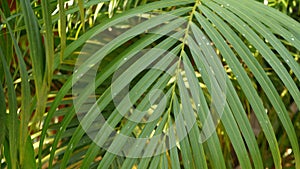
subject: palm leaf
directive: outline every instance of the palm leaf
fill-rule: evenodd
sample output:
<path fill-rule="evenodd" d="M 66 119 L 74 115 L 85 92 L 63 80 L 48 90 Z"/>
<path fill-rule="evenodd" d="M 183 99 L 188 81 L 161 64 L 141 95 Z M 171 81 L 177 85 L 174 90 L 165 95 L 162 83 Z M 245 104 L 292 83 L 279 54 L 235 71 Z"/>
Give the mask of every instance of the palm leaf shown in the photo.
<path fill-rule="evenodd" d="M 0 9 L 1 15 L 9 32 L 9 36 L 1 34 L 1 38 L 9 44 L 0 43 L 1 76 L 0 101 L 0 125 L 1 133 L 0 140 L 2 166 L 10 168 L 36 168 L 35 160 L 38 168 L 196 168 L 282 168 L 294 166 L 299 169 L 300 163 L 299 136 L 296 130 L 297 115 L 289 113 L 289 105 L 294 104 L 300 108 L 299 80 L 300 76 L 299 56 L 300 44 L 300 24 L 296 21 L 272 8 L 254 1 L 216 0 L 184 0 L 138 1 L 126 0 L 98 1 L 94 0 L 86 1 L 79 0 L 71 6 L 66 6 L 64 1 L 44 1 L 40 6 L 32 7 L 29 0 L 20 1 L 21 12 L 10 16 L 9 11 Z M 27 127 L 35 128 L 31 123 L 31 114 L 36 111 L 40 115 L 39 119 L 43 127 L 38 131 L 31 132 L 31 140 L 28 134 Z M 28 49 L 22 50 L 18 44 L 19 36 L 26 31 L 29 42 Z M 261 129 L 259 134 L 254 132 L 252 116 L 255 116 Z M 48 88 L 57 82 L 64 84 L 57 90 L 52 89 L 46 96 Z M 12 47 L 17 57 L 18 68 L 15 68 Z M 59 33 L 59 38 L 52 37 L 56 27 Z M 32 78 L 35 83 L 35 91 L 30 90 Z M 30 54 L 30 63 L 25 54 L 29 48 Z M 16 69 L 16 74 L 9 73 L 10 69 Z M 42 42 L 40 33 L 44 34 L 45 42 Z M 36 97 L 32 101 L 30 93 L 34 93 Z M 33 70 L 26 70 L 29 63 Z M 46 104 L 47 112 L 42 116 Z M 21 91 L 17 92 L 19 81 Z"/>
<path fill-rule="evenodd" d="M 238 4 L 233 2 L 229 4 L 218 1 L 216 3 L 203 1 L 197 10 L 190 8 L 192 15 L 190 22 L 194 38 L 198 44 L 214 43 L 214 48 L 202 46 L 197 48 L 197 45 L 188 44 L 192 51 L 191 55 L 196 64 L 197 70 L 202 70 L 205 66 L 199 57 L 209 57 L 217 50 L 231 68 L 256 115 L 258 119 L 271 148 L 276 168 L 280 167 L 281 159 L 275 135 L 268 117 L 265 113 L 265 108 L 254 86 L 248 85 L 252 83 L 245 70 L 240 64 L 239 59 L 231 56 L 237 55 L 243 60 L 260 83 L 278 114 L 280 119 L 288 134 L 293 147 L 296 161 L 298 160 L 298 147 L 296 135 L 291 122 L 287 116 L 287 111 L 271 80 L 268 77 L 258 61 L 252 55 L 245 42 L 253 44 L 261 53 L 266 60 L 270 59 L 270 65 L 278 74 L 291 93 L 296 102 L 299 92 L 295 83 L 287 73 L 277 57 L 256 32 L 261 32 L 263 37 L 270 27 L 276 29 L 274 24 L 282 22 L 282 20 L 271 22 L 272 26 L 265 27 L 258 22 L 254 22 L 260 17 L 255 15 L 249 15 L 241 20 L 234 14 L 242 15 L 241 10 L 252 9 L 245 5 Z M 262 167 L 262 160 L 260 156 L 259 149 L 255 141 L 255 137 L 245 113 L 242 104 L 239 100 L 234 88 L 228 78 L 226 81 L 229 93 L 226 98 L 228 103 L 225 107 L 225 115 L 222 116 L 221 120 L 237 154 L 240 164 L 244 168 L 254 165 L 257 169 Z M 190 156 L 197 157 L 209 150 L 212 154 L 216 155 L 216 152 L 221 152 L 221 149 L 214 150 L 212 143 L 217 143 L 213 140 L 209 140 L 205 145 L 199 144 L 193 141 L 195 138 L 199 139 L 199 132 L 201 129 L 197 125 L 192 128 L 191 132 L 180 144 L 180 151 L 184 162 L 183 164 L 184 168 L 203 167 L 207 165 L 206 160 L 191 159 Z M 159 20 L 149 19 L 149 26 L 144 22 L 142 27 L 136 26 L 124 34 L 120 35 L 117 40 L 103 47 L 87 60 L 84 65 L 94 65 L 108 54 L 133 37 L 154 26 L 159 24 Z M 188 98 L 196 100 L 187 91 L 181 90 L 185 88 L 183 80 L 180 84 L 180 77 L 175 84 L 179 85 L 179 93 L 186 94 L 175 97 L 171 97 L 174 101 L 170 100 L 169 106 L 176 108 L 170 112 L 193 111 L 192 107 L 188 108 L 183 105 L 193 105 Z M 100 86 L 109 75 L 105 70 L 109 70 L 112 74 L 121 62 L 122 59 L 130 59 L 130 56 L 142 49 L 134 46 L 126 50 L 118 58 L 112 61 L 108 66 L 104 68 L 97 78 L 105 78 L 100 81 L 96 81 L 95 85 Z M 268 41 L 272 46 L 273 43 L 280 56 L 289 58 L 290 62 L 286 62 L 295 70 L 299 70 L 299 65 L 287 51 L 283 44 L 273 35 L 268 34 Z M 101 95 L 97 103 L 100 108 L 104 110 L 112 100 L 111 96 L 110 88 L 108 88 L 105 93 Z M 169 154 L 165 153 L 161 155 L 161 163 L 155 158 L 150 163 L 149 158 L 142 160 L 140 166 L 145 165 L 156 166 L 160 163 L 164 166 L 170 165 L 164 160 L 169 158 Z M 138 99 L 145 90 L 144 86 L 138 84 L 145 84 L 150 82 L 146 73 L 145 78 L 140 79 L 132 89 L 132 91 L 141 91 L 136 97 L 131 98 L 133 102 Z M 98 168 L 107 167 L 113 164 L 116 154 L 106 152 Z M 90 160 L 85 160 L 84 166 L 87 166 L 99 151 L 96 144 L 92 144 L 86 156 Z M 116 126 L 123 119 L 118 114 L 116 107 L 108 119 L 111 126 Z M 123 79 L 131 79 L 130 75 L 135 76 L 134 69 L 136 71 L 144 68 L 132 66 L 128 71 L 128 75 L 124 75 L 120 81 L 124 82 L 118 91 L 128 84 Z M 82 128 L 78 128 L 76 133 L 71 140 L 68 147 L 73 147 L 83 134 Z M 126 140 L 116 139 L 112 144 L 113 149 L 121 149 L 122 145 L 126 144 Z M 128 123 L 123 126 L 127 135 L 131 135 L 136 124 L 132 123 Z M 85 129 L 89 127 L 93 118 L 87 116 L 81 123 Z M 75 79 L 80 75 L 86 73 L 89 69 L 86 67 L 78 69 L 74 75 Z M 179 57 L 186 61 L 187 65 L 191 65 L 191 60 L 188 55 L 181 52 Z M 190 86 L 193 78 L 199 83 L 199 79 L 193 74 L 185 74 Z M 138 160 L 129 159 L 125 160 L 124 165 L 129 167 L 134 165 Z M 138 45 L 144 47 L 148 45 L 149 40 L 141 40 Z M 147 60 L 148 55 L 145 55 L 140 58 L 146 60 L 136 63 L 148 63 L 154 60 Z M 249 148 L 249 152 L 252 157 L 253 165 L 247 157 L 246 146 Z M 294 25 L 284 22 L 284 26 L 288 29 L 293 29 Z M 105 142 L 106 137 L 102 135 L 97 135 L 101 142 Z M 191 94 L 202 89 L 198 86 L 190 92 Z M 101 30 L 92 31 L 98 33 L 104 30 L 105 26 L 101 25 Z M 208 87 L 208 89 L 210 84 L 209 79 L 203 79 Z M 209 39 L 206 41 L 201 41 L 201 36 L 205 36 Z M 107 22 L 108 26 L 112 23 L 116 24 L 113 17 L 111 22 Z M 134 11 L 142 12 L 136 9 L 128 12 L 133 15 Z M 86 97 L 90 94 L 81 93 L 82 97 Z M 241 135 L 246 138 L 246 145 L 244 143 Z M 213 162 L 212 159 L 211 165 L 215 166 L 220 165 Z M 209 148 L 200 150 L 201 145 Z M 270 12 L 269 8 L 264 8 L 266 13 Z M 246 31 L 245 39 L 240 37 Z M 186 26 L 186 31 L 190 31 L 190 26 Z M 98 132 L 103 134 L 106 130 L 104 129 Z M 64 167 L 68 158 L 64 158 Z M 123 20 L 126 15 L 119 15 Z M 174 89 L 171 95 L 177 94 Z M 158 127 L 169 123 L 161 123 Z M 163 89 L 167 86 L 162 86 L 158 89 Z M 131 108 L 127 106 L 121 109 L 126 109 Z M 232 44 L 232 50 L 228 44 L 228 43 Z M 198 24 L 204 29 L 200 30 Z M 169 21 L 164 17 L 164 22 Z M 147 129 L 146 125 L 142 132 Z M 180 45 L 186 44 L 182 41 Z M 87 110 L 90 112 L 96 111 L 94 110 Z M 194 148 L 190 151 L 188 147 Z M 130 125 L 130 129 L 125 127 Z M 240 131 L 240 135 L 235 131 Z M 254 6 L 259 4 L 252 3 Z M 213 11 L 219 11 L 217 14 Z M 231 30 L 234 27 L 236 31 Z M 207 73 L 206 78 L 210 76 Z M 175 43 L 177 39 L 173 39 Z M 158 83 L 154 81 L 154 85 Z M 139 104 L 143 105 L 143 101 Z M 222 159 L 222 157 L 215 157 Z"/>

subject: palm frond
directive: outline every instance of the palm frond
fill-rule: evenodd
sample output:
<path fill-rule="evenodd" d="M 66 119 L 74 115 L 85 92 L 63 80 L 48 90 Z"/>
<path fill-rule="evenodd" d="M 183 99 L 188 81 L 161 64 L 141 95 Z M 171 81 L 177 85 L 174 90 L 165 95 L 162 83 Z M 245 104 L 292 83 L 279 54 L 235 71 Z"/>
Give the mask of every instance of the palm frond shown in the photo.
<path fill-rule="evenodd" d="M 17 2 L 21 7 L 13 10 L 9 9 L 14 2 L 0 1 L 1 5 L 2 32 L 0 36 L 0 83 L 0 149 L 1 167 L 14 168 L 210 168 L 300 168 L 299 136 L 300 78 L 299 52 L 300 48 L 300 23 L 273 8 L 255 1 L 215 0 L 170 0 L 153 1 L 145 0 L 137 1 L 127 0 L 95 1 L 35 1 L 25 0 Z M 286 1 L 277 2 L 269 1 L 269 6 L 276 6 L 284 12 L 293 15 L 288 9 L 297 6 Z M 290 110 L 291 105 L 297 106 L 297 110 Z M 252 123 L 257 123 L 259 127 L 255 127 Z M 36 125 L 36 121 L 43 126 Z"/>

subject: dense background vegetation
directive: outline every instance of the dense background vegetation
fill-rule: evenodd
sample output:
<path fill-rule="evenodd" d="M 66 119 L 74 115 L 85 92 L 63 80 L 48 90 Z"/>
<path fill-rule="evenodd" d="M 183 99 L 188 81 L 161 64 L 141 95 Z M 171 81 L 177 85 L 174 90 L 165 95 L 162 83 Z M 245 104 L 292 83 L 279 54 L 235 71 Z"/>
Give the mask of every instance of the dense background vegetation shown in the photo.
<path fill-rule="evenodd" d="M 101 168 L 244 168 L 300 168 L 299 142 L 300 138 L 300 92 L 300 58 L 300 2 L 296 0 L 243 1 L 227 0 L 204 1 L 176 0 L 172 1 L 140 0 L 72 0 L 68 1 L 60 0 L 0 0 L 1 6 L 0 59 L 0 150 L 1 168 Z M 198 142 L 202 123 L 201 118 L 197 116 L 197 122 L 188 135 L 178 146 L 157 156 L 144 158 L 128 158 L 110 153 L 96 145 L 85 133 L 81 126 L 89 123 L 80 124 L 76 116 L 73 100 L 76 96 L 72 91 L 72 79 L 77 59 L 86 41 L 101 29 L 108 30 L 130 16 L 152 11 L 157 14 L 171 13 L 195 25 L 196 32 L 204 32 L 209 44 L 207 51 L 211 49 L 211 53 L 203 52 L 204 57 L 214 53 L 219 57 L 226 73 L 227 97 L 224 115 L 216 129 L 216 133 L 204 143 Z M 115 130 L 126 133 L 125 127 L 131 127 L 127 134 L 131 136 L 140 137 L 150 134 L 154 131 L 161 132 L 170 121 L 164 120 L 164 115 L 157 121 L 144 125 L 132 123 L 124 118 L 114 118 L 116 108 L 111 98 L 106 98 L 109 92 L 113 74 L 120 62 L 130 54 L 146 48 L 158 46 L 170 51 L 179 48 L 178 57 L 193 69 L 194 75 L 186 73 L 185 78 L 198 81 L 205 100 L 201 107 L 209 109 L 210 97 L 209 86 L 204 74 L 198 69 L 204 65 L 190 48 L 184 45 L 185 41 L 169 40 L 166 36 L 150 37 L 143 31 L 132 38 L 113 44 L 112 49 L 102 62 L 97 72 L 97 88 L 95 95 L 100 101 L 99 106 L 104 106 L 102 113 L 106 119 L 111 120 L 111 124 L 115 123 Z M 167 92 L 173 87 L 164 83 L 162 74 L 151 81 L 150 70 L 139 74 L 130 85 L 131 90 L 142 91 L 136 100 L 134 107 L 142 107 L 148 91 L 144 91 L 142 84 L 150 83 L 149 88 L 155 86 Z M 179 109 L 185 109 L 183 105 L 189 104 L 186 100 L 179 82 L 174 80 L 173 101 L 169 102 L 171 120 Z M 107 43 L 113 39 L 109 37 L 101 43 Z M 172 77 L 166 77 L 166 83 Z M 161 27 L 162 31 L 170 28 Z M 156 23 L 149 20 L 150 25 Z M 195 35 L 195 39 L 202 39 Z"/>

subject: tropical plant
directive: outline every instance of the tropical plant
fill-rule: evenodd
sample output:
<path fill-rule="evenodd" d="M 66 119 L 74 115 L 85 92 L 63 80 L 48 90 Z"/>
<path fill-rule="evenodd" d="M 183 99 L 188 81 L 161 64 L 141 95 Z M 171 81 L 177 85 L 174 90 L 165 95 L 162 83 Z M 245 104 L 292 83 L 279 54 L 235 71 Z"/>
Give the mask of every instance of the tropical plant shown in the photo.
<path fill-rule="evenodd" d="M 283 5 L 269 0 L 269 5 L 278 8 L 275 9 L 256 1 L 240 0 L 172 0 L 150 1 L 114 0 L 62 1 L 0 0 L 1 8 L 0 61 L 0 150 L 1 168 L 23 169 L 42 168 L 224 168 L 300 168 L 300 152 L 299 148 L 300 132 L 300 91 L 300 68 L 299 64 L 300 36 L 300 23 L 285 14 L 299 20 L 298 1 L 282 1 Z"/>

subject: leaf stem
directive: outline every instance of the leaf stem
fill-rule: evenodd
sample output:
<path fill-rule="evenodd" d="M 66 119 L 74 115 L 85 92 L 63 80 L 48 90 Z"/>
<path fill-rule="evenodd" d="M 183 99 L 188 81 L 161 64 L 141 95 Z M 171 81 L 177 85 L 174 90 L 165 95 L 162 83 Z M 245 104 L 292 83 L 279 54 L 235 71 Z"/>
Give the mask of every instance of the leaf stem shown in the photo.
<path fill-rule="evenodd" d="M 182 42 L 181 50 L 180 53 L 177 65 L 176 73 L 174 83 L 172 87 L 172 94 L 170 102 L 170 105 L 168 109 L 168 121 L 170 118 L 171 109 L 172 107 L 175 94 L 175 91 L 179 74 L 180 72 L 180 68 L 182 57 L 184 53 L 184 49 L 186 44 L 185 44 L 187 39 L 189 35 L 190 24 L 192 24 L 192 20 L 195 12 L 199 4 L 201 4 L 200 0 L 196 0 L 195 5 L 194 5 L 190 14 L 188 17 L 188 22 Z M 168 127 L 168 125 L 165 126 Z"/>

